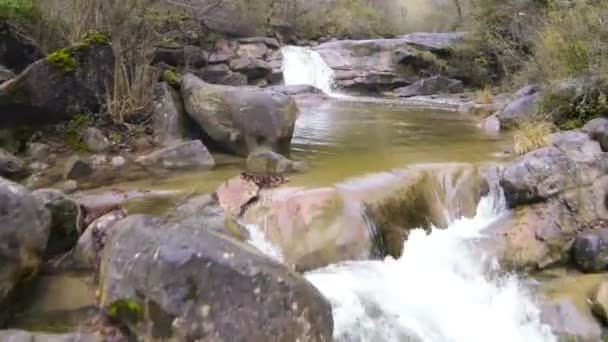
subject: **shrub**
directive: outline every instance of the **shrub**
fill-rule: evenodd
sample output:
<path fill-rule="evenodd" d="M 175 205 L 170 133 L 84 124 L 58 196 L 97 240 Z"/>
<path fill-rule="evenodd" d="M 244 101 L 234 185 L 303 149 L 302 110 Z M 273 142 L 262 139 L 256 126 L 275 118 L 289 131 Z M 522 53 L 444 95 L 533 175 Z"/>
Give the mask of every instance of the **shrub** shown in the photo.
<path fill-rule="evenodd" d="M 514 153 L 517 155 L 522 155 L 531 151 L 547 146 L 549 143 L 549 136 L 552 132 L 554 128 L 554 125 L 548 121 L 540 119 L 535 120 L 528 120 L 519 122 L 513 134 L 514 144 Z"/>

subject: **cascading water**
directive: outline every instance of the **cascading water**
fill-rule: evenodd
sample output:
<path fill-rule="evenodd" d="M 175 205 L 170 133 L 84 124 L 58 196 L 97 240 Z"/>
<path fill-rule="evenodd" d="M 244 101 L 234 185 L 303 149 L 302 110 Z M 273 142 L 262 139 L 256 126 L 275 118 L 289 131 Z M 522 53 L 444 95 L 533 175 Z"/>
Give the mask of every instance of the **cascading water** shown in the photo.
<path fill-rule="evenodd" d="M 383 261 L 365 261 L 349 262 L 310 272 L 305 276 L 331 301 L 334 318 L 334 336 L 337 341 L 413 341 L 436 342 L 451 341 L 474 342 L 501 341 L 507 342 L 518 341 L 556 341 L 549 327 L 541 324 L 539 310 L 514 276 L 488 276 L 499 272 L 489 272 L 488 265 L 497 266 L 484 260 L 481 254 L 475 253 L 473 245 L 484 229 L 501 217 L 506 211 L 501 195 L 481 199 L 475 217 L 455 220 L 447 229 L 435 229 L 428 235 L 422 230 L 413 230 L 404 246 L 403 255 L 397 260 L 389 258 Z"/>
<path fill-rule="evenodd" d="M 435 229 L 429 234 L 420 229 L 411 232 L 400 259 L 387 258 L 383 261 L 355 261 L 334 265 L 307 273 L 306 278 L 318 288 L 331 303 L 334 317 L 334 336 L 336 341 L 355 342 L 413 341 L 432 342 L 474 342 L 501 341 L 552 342 L 557 341 L 549 327 L 540 322 L 540 313 L 531 297 L 521 285 L 516 277 L 507 275 L 500 276 L 496 264 L 485 259 L 480 252 L 476 252 L 475 243 L 482 235 L 483 230 L 507 213 L 504 198 L 494 187 L 494 194 L 482 199 L 473 218 L 461 218 L 453 221 L 447 229 Z M 249 226 L 252 236 L 251 243 L 275 258 L 281 254 L 264 240 L 262 232 Z"/>
<path fill-rule="evenodd" d="M 311 85 L 321 90 L 327 94 L 332 94 L 334 86 L 334 72 L 317 52 L 309 48 L 292 46 L 287 46 L 282 48 L 283 60 L 283 74 L 285 85 Z"/>

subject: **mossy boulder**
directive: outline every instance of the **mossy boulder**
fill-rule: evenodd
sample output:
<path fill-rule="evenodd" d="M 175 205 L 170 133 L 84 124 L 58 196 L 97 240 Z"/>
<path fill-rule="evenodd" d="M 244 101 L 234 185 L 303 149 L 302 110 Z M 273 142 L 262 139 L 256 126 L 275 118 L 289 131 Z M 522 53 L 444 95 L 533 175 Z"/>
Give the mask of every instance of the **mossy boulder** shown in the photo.
<path fill-rule="evenodd" d="M 293 99 L 283 94 L 274 92 L 248 88 L 246 89 L 226 86 L 212 85 L 201 80 L 192 74 L 185 74 L 182 79 L 181 90 L 187 112 L 205 133 L 210 146 L 216 146 L 228 152 L 245 157 L 250 153 L 262 147 L 284 155 L 288 156 L 296 119 L 299 113 L 298 107 Z"/>
<path fill-rule="evenodd" d="M 78 114 L 96 112 L 101 109 L 107 89 L 111 89 L 113 81 L 114 57 L 111 46 L 99 37 L 91 37 L 80 44 L 54 52 L 44 58 L 37 61 L 16 77 L 0 86 L 0 126 L 13 126 L 23 123 L 54 123 L 70 119 Z"/>
<path fill-rule="evenodd" d="M 194 223 L 167 223 L 155 217 L 137 215 L 128 217 L 116 224 L 103 251 L 100 278 L 100 305 L 112 317 L 125 325 L 136 335 L 147 340 L 176 340 L 183 341 L 206 340 L 264 341 L 331 341 L 333 329 L 331 306 L 315 287 L 306 281 L 302 276 L 275 262 L 250 247 L 209 229 L 205 220 Z"/>

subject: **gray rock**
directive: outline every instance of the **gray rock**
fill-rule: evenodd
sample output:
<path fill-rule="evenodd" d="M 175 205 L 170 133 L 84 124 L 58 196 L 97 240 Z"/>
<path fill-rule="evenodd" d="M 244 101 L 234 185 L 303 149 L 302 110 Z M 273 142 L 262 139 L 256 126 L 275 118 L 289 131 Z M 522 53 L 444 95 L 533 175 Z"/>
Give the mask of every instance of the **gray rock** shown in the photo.
<path fill-rule="evenodd" d="M 207 82 L 214 84 L 226 85 L 235 86 L 247 85 L 248 81 L 247 76 L 241 73 L 237 72 L 233 72 L 227 64 L 210 64 L 200 71 L 199 70 L 196 74 Z"/>
<path fill-rule="evenodd" d="M 35 172 L 43 171 L 48 169 L 51 166 L 47 164 L 42 162 L 33 162 L 28 165 L 29 170 Z"/>
<path fill-rule="evenodd" d="M 257 59 L 264 59 L 269 52 L 269 48 L 265 43 L 261 42 L 243 42 L 241 39 L 239 46 L 237 49 L 237 54 L 239 57 L 243 57 Z"/>
<path fill-rule="evenodd" d="M 283 85 L 279 86 L 272 86 L 265 89 L 284 94 L 289 96 L 310 95 L 324 95 L 323 91 L 311 85 Z"/>
<path fill-rule="evenodd" d="M 281 45 L 277 39 L 276 38 L 268 37 L 245 37 L 247 38 L 242 38 L 238 39 L 239 43 L 244 44 L 255 44 L 262 43 L 271 48 L 277 49 L 281 47 Z"/>
<path fill-rule="evenodd" d="M 590 315 L 583 314 L 571 300 L 564 299 L 556 302 L 544 304 L 541 308 L 541 319 L 543 323 L 550 325 L 554 333 L 560 337 L 560 340 L 567 341 L 601 341 L 602 329 L 599 323 Z"/>
<path fill-rule="evenodd" d="M 487 133 L 492 134 L 496 134 L 500 133 L 501 125 L 500 126 L 500 121 L 497 116 L 498 115 L 492 115 L 483 120 L 482 125 L 483 128 Z"/>
<path fill-rule="evenodd" d="M 512 162 L 506 166 L 501 181 L 508 202 L 511 207 L 523 204 L 543 201 L 567 190 L 589 186 L 596 180 L 608 173 L 608 154 L 601 150 L 598 143 L 592 140 L 585 134 L 574 131 L 554 133 L 548 138 L 553 146 L 543 148 L 528 153 Z"/>
<path fill-rule="evenodd" d="M 157 150 L 147 155 L 137 158 L 136 162 L 145 165 L 154 165 L 168 170 L 191 169 L 198 169 L 207 170 L 215 167 L 215 161 L 203 143 L 199 140 L 194 140 L 177 144 Z"/>
<path fill-rule="evenodd" d="M 112 156 L 111 163 L 112 167 L 117 168 L 119 168 L 125 165 L 126 164 L 126 160 L 124 157 L 120 156 L 114 156 L 113 158 Z"/>
<path fill-rule="evenodd" d="M 46 249 L 46 254 L 51 255 L 67 252 L 75 246 L 79 236 L 78 226 L 79 208 L 78 204 L 60 191 L 52 189 L 41 189 L 32 192 L 32 195 L 38 199 L 51 214 L 51 229 L 49 238 Z"/>
<path fill-rule="evenodd" d="M 12 71 L 1 65 L 0 66 L 0 84 L 1 84 L 15 77 L 15 75 Z"/>
<path fill-rule="evenodd" d="M 514 95 L 515 98 L 520 98 L 529 96 L 540 92 L 541 90 L 540 85 L 536 84 L 532 84 L 534 85 L 528 85 L 523 87 L 517 91 Z"/>
<path fill-rule="evenodd" d="M 503 129 L 507 129 L 518 123 L 518 121 L 530 119 L 535 115 L 538 109 L 538 104 L 540 100 L 540 95 L 537 93 L 534 94 L 518 98 L 510 103 L 501 111 L 497 115 L 498 118 Z"/>
<path fill-rule="evenodd" d="M 19 330 L 0 330 L 0 341 L 7 342 L 102 342 L 103 338 L 97 335 L 86 333 L 55 334 L 38 333 Z"/>
<path fill-rule="evenodd" d="M 464 90 L 463 81 L 452 79 L 442 76 L 434 76 L 432 77 L 420 80 L 410 85 L 393 90 L 395 94 L 401 97 L 409 97 L 421 95 L 446 94 L 450 94 L 462 92 Z"/>
<path fill-rule="evenodd" d="M 44 161 L 48 159 L 49 159 L 50 149 L 51 148 L 47 145 L 42 143 L 30 143 L 27 148 L 26 154 L 28 158 L 39 161 Z"/>
<path fill-rule="evenodd" d="M 608 281 L 603 281 L 594 292 L 591 299 L 592 303 L 592 310 L 595 315 L 601 319 L 603 323 L 608 323 Z"/>
<path fill-rule="evenodd" d="M 442 69 L 438 63 L 441 53 L 459 45 L 463 40 L 464 35 L 460 33 L 424 33 L 409 35 L 392 39 L 358 40 L 341 40 L 324 43 L 314 48 L 334 72 L 334 77 L 336 85 L 341 88 L 362 89 L 373 90 L 397 87 L 413 83 L 421 78 L 421 75 L 433 74 L 433 71 Z"/>
<path fill-rule="evenodd" d="M 153 123 L 156 142 L 164 146 L 168 146 L 188 139 L 193 135 L 189 132 L 193 123 L 185 111 L 180 94 L 166 83 L 162 82 L 155 85 L 154 92 L 154 104 Z"/>
<path fill-rule="evenodd" d="M 4 150 L 0 148 L 0 177 L 6 177 L 12 179 L 21 177 L 26 174 L 26 168 L 24 162 L 20 159 Z"/>
<path fill-rule="evenodd" d="M 19 113 L 19 115 L 0 115 L 0 124 L 11 127 L 23 124 L 41 123 L 39 124 L 55 123 L 70 119 L 78 114 L 98 112 L 104 104 L 106 91 L 113 84 L 114 66 L 114 56 L 112 48 L 109 44 L 90 44 L 84 48 L 72 47 L 72 56 L 76 62 L 73 66 L 68 65 L 54 64 L 47 58 L 40 59 L 13 79 L 0 85 L 0 113 Z"/>
<path fill-rule="evenodd" d="M 241 57 L 230 60 L 229 65 L 232 70 L 243 74 L 247 76 L 248 80 L 263 78 L 267 77 L 273 70 L 272 65 L 265 61 L 260 59 L 248 57 Z"/>
<path fill-rule="evenodd" d="M 78 189 L 78 185 L 77 181 L 73 180 L 67 180 L 62 182 L 57 185 L 57 189 L 61 191 L 66 194 L 69 194 L 74 192 Z"/>
<path fill-rule="evenodd" d="M 104 250 L 101 269 L 100 305 L 139 335 L 157 339 L 200 340 L 210 339 L 244 341 L 332 341 L 333 322 L 330 305 L 314 287 L 298 274 L 258 253 L 254 249 L 207 229 L 204 220 L 196 225 L 166 224 L 156 218 L 138 215 L 125 218 L 116 225 Z"/>
<path fill-rule="evenodd" d="M 89 127 L 83 131 L 82 135 L 82 139 L 88 150 L 92 152 L 102 152 L 106 150 L 110 147 L 110 142 L 108 138 L 98 129 L 94 127 Z"/>
<path fill-rule="evenodd" d="M 113 227 L 121 220 L 126 217 L 124 211 L 120 210 L 115 210 L 100 217 L 90 224 L 79 238 L 72 254 L 72 266 L 77 269 L 90 269 L 88 270 L 98 269 L 101 258 L 101 252 Z"/>
<path fill-rule="evenodd" d="M 97 169 L 104 168 L 108 163 L 108 158 L 106 155 L 100 154 L 95 154 L 90 157 L 90 164 L 94 167 L 92 168 Z"/>
<path fill-rule="evenodd" d="M 247 157 L 246 166 L 248 171 L 256 173 L 279 174 L 293 172 L 305 171 L 307 168 L 305 164 L 301 162 L 294 162 L 277 153 L 267 150 L 262 149 L 253 152 Z"/>
<path fill-rule="evenodd" d="M 590 135 L 593 139 L 598 141 L 603 151 L 608 152 L 608 118 L 597 118 L 588 122 L 582 129 L 585 132 Z"/>
<path fill-rule="evenodd" d="M 49 238 L 51 222 L 51 215 L 43 205 L 22 186 L 4 179 L 0 178 L 0 266 L 0 317 L 0 325 L 3 326 L 6 320 L 10 315 L 12 310 L 16 310 L 14 292 L 26 288 L 34 280 Z"/>
<path fill-rule="evenodd" d="M 182 81 L 182 92 L 187 112 L 216 144 L 229 152 L 245 157 L 259 147 L 265 147 L 282 154 L 289 154 L 291 140 L 295 124 L 299 111 L 294 100 L 287 96 L 276 92 L 253 89 L 242 89 L 208 84 L 191 74 L 185 74 Z"/>
<path fill-rule="evenodd" d="M 89 162 L 84 159 L 76 155 L 69 158 L 65 166 L 63 175 L 65 180 L 79 180 L 85 178 L 89 176 L 93 173 L 93 169 Z"/>
<path fill-rule="evenodd" d="M 608 228 L 594 230 L 583 232 L 576 237 L 572 247 L 572 255 L 575 265 L 581 270 L 585 272 L 599 272 L 608 269 Z"/>

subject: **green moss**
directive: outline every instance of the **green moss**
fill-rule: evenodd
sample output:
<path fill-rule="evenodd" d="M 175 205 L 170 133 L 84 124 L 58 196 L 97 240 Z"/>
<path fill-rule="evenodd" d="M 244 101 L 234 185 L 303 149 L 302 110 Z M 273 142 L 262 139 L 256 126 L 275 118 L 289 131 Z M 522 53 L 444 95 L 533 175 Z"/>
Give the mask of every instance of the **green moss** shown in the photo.
<path fill-rule="evenodd" d="M 110 304 L 107 308 L 106 312 L 110 317 L 125 320 L 132 322 L 138 322 L 143 318 L 144 312 L 140 304 L 132 300 L 126 299 L 119 299 Z"/>
<path fill-rule="evenodd" d="M 164 71 L 163 76 L 164 81 L 168 83 L 171 86 L 177 89 L 181 88 L 181 84 L 182 76 L 178 72 L 173 69 L 168 69 Z"/>
<path fill-rule="evenodd" d="M 85 35 L 82 40 L 82 44 L 86 45 L 87 46 L 94 44 L 106 44 L 110 42 L 111 41 L 111 37 L 108 33 L 104 32 L 90 32 L 86 34 Z"/>
<path fill-rule="evenodd" d="M 73 71 L 77 68 L 79 64 L 78 60 L 74 57 L 74 53 L 73 49 L 69 48 L 65 48 L 56 51 L 48 55 L 46 59 L 49 63 L 64 73 L 69 73 Z"/>
<path fill-rule="evenodd" d="M 89 114 L 84 113 L 75 116 L 69 121 L 64 124 L 60 129 L 65 135 L 66 144 L 76 151 L 85 152 L 87 151 L 87 147 L 82 140 L 82 134 L 85 129 L 93 125 L 94 121 Z"/>

